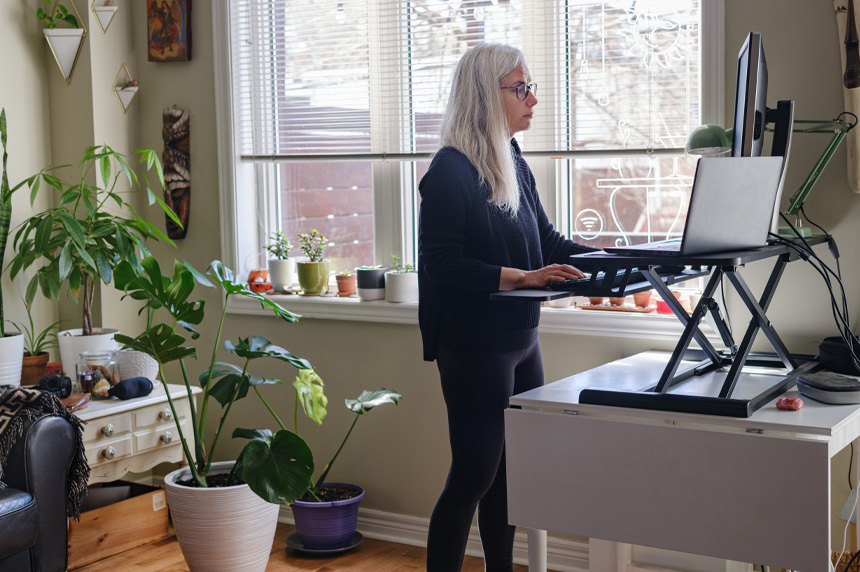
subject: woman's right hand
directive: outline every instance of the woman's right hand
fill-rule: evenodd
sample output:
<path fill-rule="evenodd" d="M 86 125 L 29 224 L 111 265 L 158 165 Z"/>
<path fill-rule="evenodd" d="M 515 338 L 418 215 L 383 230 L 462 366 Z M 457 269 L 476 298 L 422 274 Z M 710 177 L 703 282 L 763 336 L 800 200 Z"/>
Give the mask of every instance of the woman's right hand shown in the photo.
<path fill-rule="evenodd" d="M 560 282 L 566 280 L 574 280 L 586 277 L 584 273 L 571 265 L 563 264 L 552 264 L 536 270 L 527 271 L 511 268 L 503 267 L 500 279 L 500 290 L 523 289 L 541 289 L 554 282 Z"/>

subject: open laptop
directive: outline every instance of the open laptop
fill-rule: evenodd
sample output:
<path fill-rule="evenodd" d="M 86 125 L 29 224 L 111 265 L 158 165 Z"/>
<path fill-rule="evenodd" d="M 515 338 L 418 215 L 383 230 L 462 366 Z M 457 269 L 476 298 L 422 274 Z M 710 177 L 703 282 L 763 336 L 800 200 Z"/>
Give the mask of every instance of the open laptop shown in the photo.
<path fill-rule="evenodd" d="M 783 157 L 704 157 L 699 160 L 694 179 L 683 237 L 642 244 L 603 248 L 606 252 L 628 255 L 661 255 L 670 256 L 700 254 L 762 247 L 766 244 L 780 181 Z"/>

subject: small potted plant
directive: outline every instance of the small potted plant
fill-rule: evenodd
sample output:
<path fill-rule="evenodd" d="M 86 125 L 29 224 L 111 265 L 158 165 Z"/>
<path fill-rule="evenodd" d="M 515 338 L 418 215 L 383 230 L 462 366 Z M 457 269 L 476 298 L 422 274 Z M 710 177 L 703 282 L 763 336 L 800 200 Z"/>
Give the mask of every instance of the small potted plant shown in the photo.
<path fill-rule="evenodd" d="M 334 455 L 323 468 L 316 481 L 310 480 L 306 493 L 291 504 L 297 531 L 295 535 L 287 538 L 287 544 L 294 548 L 312 550 L 337 550 L 354 546 L 362 539 L 355 531 L 359 504 L 365 495 L 364 489 L 358 485 L 343 483 L 327 483 L 325 479 L 350 436 L 358 420 L 376 406 L 388 403 L 397 405 L 402 395 L 396 391 L 381 388 L 374 391 L 365 390 L 354 400 L 345 400 L 346 408 L 355 414 L 352 424 Z M 310 370 L 303 370 L 293 383 L 297 391 L 294 424 L 298 432 L 298 402 L 306 415 L 319 425 L 326 416 L 328 400 L 324 394 L 322 381 Z"/>
<path fill-rule="evenodd" d="M 417 271 L 409 264 L 401 265 L 397 256 L 393 254 L 391 267 L 385 274 L 385 299 L 390 302 L 402 303 L 403 302 L 418 302 L 418 278 Z"/>
<path fill-rule="evenodd" d="M 357 282 L 357 292 L 360 299 L 365 301 L 385 299 L 385 274 L 389 268 L 380 265 L 362 266 L 356 268 Z"/>
<path fill-rule="evenodd" d="M 316 296 L 326 291 L 329 272 L 329 261 L 324 259 L 323 255 L 326 245 L 326 237 L 319 233 L 316 228 L 307 233 L 299 234 L 300 247 L 307 258 L 307 260 L 297 262 L 298 278 L 304 295 Z"/>
<path fill-rule="evenodd" d="M 56 330 L 62 321 L 56 321 L 37 333 L 31 313 L 31 305 L 24 302 L 28 323 L 20 323 L 9 320 L 23 333 L 24 343 L 23 364 L 21 378 L 21 385 L 36 385 L 46 373 L 49 354 L 48 350 L 57 348 Z"/>
<path fill-rule="evenodd" d="M 296 281 L 296 261 L 288 256 L 293 246 L 282 231 L 276 231 L 270 238 L 270 244 L 266 247 L 271 257 L 268 261 L 269 278 L 272 284 L 273 290 L 277 292 L 284 292 L 291 291 L 293 285 Z"/>
<path fill-rule="evenodd" d="M 356 290 L 356 275 L 348 269 L 344 269 L 338 274 L 336 276 L 338 291 L 338 296 L 345 297 L 353 295 Z"/>
<path fill-rule="evenodd" d="M 36 16 L 44 25 L 43 33 L 51 49 L 67 83 L 69 83 L 86 31 L 80 24 L 77 19 L 64 4 L 58 2 L 51 8 L 53 0 L 41 0 L 48 6 L 48 13 L 41 7 L 37 8 Z"/>

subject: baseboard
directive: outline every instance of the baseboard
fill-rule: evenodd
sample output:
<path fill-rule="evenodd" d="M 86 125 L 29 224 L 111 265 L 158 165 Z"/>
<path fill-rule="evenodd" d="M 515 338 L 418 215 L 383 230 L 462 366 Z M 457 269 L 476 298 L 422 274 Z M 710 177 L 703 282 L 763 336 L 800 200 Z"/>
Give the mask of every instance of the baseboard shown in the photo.
<path fill-rule="evenodd" d="M 357 528 L 365 537 L 415 546 L 426 546 L 426 537 L 429 524 L 429 519 L 390 513 L 368 509 L 359 509 Z M 588 572 L 588 544 L 549 536 L 547 543 L 547 565 L 549 570 L 560 572 Z M 517 529 L 514 546 L 514 561 L 518 564 L 528 564 L 527 535 L 525 529 Z M 483 557 L 477 526 L 472 526 L 466 551 L 469 556 Z M 279 523 L 295 524 L 290 506 L 283 505 L 279 515 Z"/>

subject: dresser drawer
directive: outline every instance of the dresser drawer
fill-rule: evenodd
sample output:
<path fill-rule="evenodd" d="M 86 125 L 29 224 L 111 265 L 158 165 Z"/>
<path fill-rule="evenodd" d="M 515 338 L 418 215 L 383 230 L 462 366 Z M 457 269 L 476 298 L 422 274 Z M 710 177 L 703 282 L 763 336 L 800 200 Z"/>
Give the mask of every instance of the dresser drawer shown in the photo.
<path fill-rule="evenodd" d="M 134 418 L 134 428 L 137 429 L 173 422 L 174 418 L 169 404 L 165 402 L 160 404 L 149 406 L 133 412 Z M 177 414 L 181 420 L 186 417 L 187 402 L 186 398 L 173 400 Z"/>
<path fill-rule="evenodd" d="M 91 467 L 126 457 L 131 456 L 133 452 L 132 445 L 132 436 L 130 433 L 120 438 L 101 442 L 93 443 L 86 445 L 86 454 L 88 462 Z"/>
<path fill-rule="evenodd" d="M 125 433 L 130 433 L 132 429 L 132 412 L 122 413 L 103 417 L 92 420 L 84 426 L 83 435 L 83 440 L 87 448 L 93 442 L 103 441 Z"/>
<path fill-rule="evenodd" d="M 150 430 L 142 431 L 138 431 L 134 433 L 135 452 L 138 453 L 161 447 L 167 447 L 182 443 L 175 424 L 163 424 Z M 183 434 L 188 434 L 188 425 L 187 421 L 181 421 L 181 425 Z"/>

